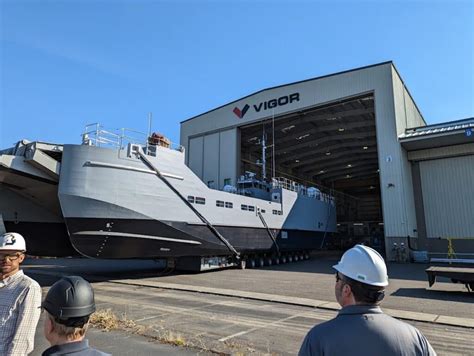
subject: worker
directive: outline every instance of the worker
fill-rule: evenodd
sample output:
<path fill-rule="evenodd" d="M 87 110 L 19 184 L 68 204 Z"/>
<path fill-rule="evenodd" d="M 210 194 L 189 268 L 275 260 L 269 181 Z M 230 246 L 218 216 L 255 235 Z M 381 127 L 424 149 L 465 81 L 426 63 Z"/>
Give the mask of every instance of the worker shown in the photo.
<path fill-rule="evenodd" d="M 94 293 L 92 287 L 87 281 L 80 277 L 76 276 L 61 277 L 61 279 L 51 286 L 42 305 L 45 312 L 45 317 L 43 330 L 46 338 L 51 346 L 43 352 L 42 356 L 51 355 L 72 355 L 99 356 L 110 355 L 90 347 L 88 341 L 85 336 L 89 323 L 89 317 L 95 310 Z"/>
<path fill-rule="evenodd" d="M 342 307 L 335 319 L 319 324 L 312 328 L 306 336 L 299 351 L 299 356 L 314 355 L 382 355 L 386 356 L 397 355 L 436 355 L 435 351 L 421 332 L 411 325 L 387 315 L 380 309 L 379 304 L 384 297 L 384 291 L 388 284 L 387 268 L 383 259 L 378 252 L 368 246 L 357 245 L 345 252 L 338 264 L 332 267 L 336 270 L 335 296 L 338 302 Z"/>
<path fill-rule="evenodd" d="M 0 355 L 4 356 L 13 355 L 26 355 L 32 351 L 34 347 L 34 336 L 41 312 L 41 288 L 37 282 L 24 274 L 20 267 L 25 258 L 26 244 L 23 236 L 18 233 L 5 233 L 0 236 L 0 261 L 1 265 L 0 280 Z"/>

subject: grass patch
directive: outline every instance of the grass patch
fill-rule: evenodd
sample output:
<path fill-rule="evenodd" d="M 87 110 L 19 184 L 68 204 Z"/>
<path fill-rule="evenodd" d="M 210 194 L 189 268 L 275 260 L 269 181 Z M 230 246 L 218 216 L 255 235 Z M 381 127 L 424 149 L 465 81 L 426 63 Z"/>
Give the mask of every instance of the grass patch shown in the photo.
<path fill-rule="evenodd" d="M 104 310 L 99 310 L 92 314 L 90 318 L 90 324 L 95 327 L 104 331 L 109 331 L 119 329 L 133 329 L 137 327 L 137 324 L 133 320 L 127 319 L 125 315 L 120 318 L 115 315 L 111 309 Z"/>

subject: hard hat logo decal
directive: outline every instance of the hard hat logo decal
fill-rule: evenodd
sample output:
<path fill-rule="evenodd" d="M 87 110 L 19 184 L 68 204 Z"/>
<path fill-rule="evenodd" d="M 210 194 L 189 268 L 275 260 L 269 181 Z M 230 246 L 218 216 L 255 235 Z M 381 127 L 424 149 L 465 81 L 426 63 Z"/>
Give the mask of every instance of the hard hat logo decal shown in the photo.
<path fill-rule="evenodd" d="M 366 279 L 367 278 L 363 275 L 359 274 L 357 275 L 357 279 L 359 279 L 365 281 Z"/>
<path fill-rule="evenodd" d="M 7 246 L 10 245 L 14 245 L 16 243 L 16 239 L 15 236 L 11 235 L 7 235 L 6 238 L 5 244 L 3 245 Z"/>

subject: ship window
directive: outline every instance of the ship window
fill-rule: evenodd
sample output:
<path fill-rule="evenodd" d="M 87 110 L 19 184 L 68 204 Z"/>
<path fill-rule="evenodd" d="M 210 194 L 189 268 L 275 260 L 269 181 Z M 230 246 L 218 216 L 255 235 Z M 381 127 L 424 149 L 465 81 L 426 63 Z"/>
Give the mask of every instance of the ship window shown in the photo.
<path fill-rule="evenodd" d="M 198 204 L 204 205 L 205 203 L 205 198 L 201 197 L 196 197 L 195 199 L 195 203 Z"/>
<path fill-rule="evenodd" d="M 228 208 L 233 208 L 233 203 L 231 202 L 225 202 L 225 207 Z"/>
<path fill-rule="evenodd" d="M 265 213 L 266 211 L 263 209 L 261 209 L 261 213 Z"/>
<path fill-rule="evenodd" d="M 216 206 L 219 207 L 224 207 L 224 201 L 217 200 L 216 202 Z"/>
<path fill-rule="evenodd" d="M 278 211 L 278 215 L 282 215 L 284 213 L 282 211 Z"/>
<path fill-rule="evenodd" d="M 247 211 L 248 210 L 248 206 L 243 204 L 241 206 L 241 210 L 243 210 Z"/>
<path fill-rule="evenodd" d="M 255 207 L 253 206 L 248 206 L 248 211 L 255 211 Z"/>
<path fill-rule="evenodd" d="M 277 215 L 278 213 L 278 211 L 277 210 L 273 210 L 272 213 L 272 214 Z"/>
<path fill-rule="evenodd" d="M 188 202 L 193 203 L 195 202 L 195 200 L 194 196 L 188 196 L 187 198 Z"/>
<path fill-rule="evenodd" d="M 224 181 L 224 185 L 231 185 L 231 178 L 225 178 Z"/>

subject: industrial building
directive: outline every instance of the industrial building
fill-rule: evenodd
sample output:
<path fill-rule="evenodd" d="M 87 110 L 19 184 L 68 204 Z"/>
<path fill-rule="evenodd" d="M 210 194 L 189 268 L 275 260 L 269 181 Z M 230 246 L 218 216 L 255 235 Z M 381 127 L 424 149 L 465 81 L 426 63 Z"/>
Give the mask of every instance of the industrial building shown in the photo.
<path fill-rule="evenodd" d="M 180 140 L 186 151 L 186 163 L 210 187 L 222 189 L 224 185 L 234 185 L 237 177 L 247 171 L 255 172 L 261 177 L 283 176 L 307 185 L 330 191 L 337 198 L 337 217 L 340 236 L 373 242 L 382 241 L 388 260 L 397 258 L 394 246 L 402 243 L 416 250 L 428 251 L 431 257 L 445 257 L 454 253 L 459 258 L 474 258 L 474 118 L 432 125 L 427 124 L 393 63 L 391 61 L 262 90 L 182 122 Z"/>

